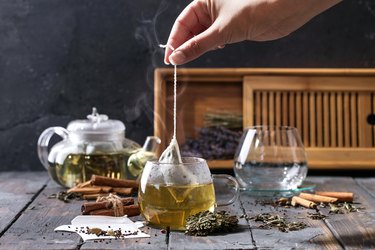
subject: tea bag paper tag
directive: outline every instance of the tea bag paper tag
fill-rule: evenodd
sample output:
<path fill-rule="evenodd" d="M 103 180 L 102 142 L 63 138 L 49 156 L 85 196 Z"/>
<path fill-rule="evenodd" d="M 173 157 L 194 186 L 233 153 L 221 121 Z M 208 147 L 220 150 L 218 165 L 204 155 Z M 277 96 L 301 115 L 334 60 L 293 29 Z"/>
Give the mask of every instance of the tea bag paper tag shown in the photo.
<path fill-rule="evenodd" d="M 142 222 L 134 222 L 127 218 L 126 216 L 122 217 L 100 216 L 91 216 L 87 215 L 85 216 L 77 216 L 71 221 L 71 225 L 63 225 L 58 227 L 53 231 L 61 231 L 77 233 L 81 237 L 84 242 L 88 240 L 113 239 L 116 237 L 112 236 L 104 235 L 98 236 L 95 234 L 87 234 L 87 228 L 98 228 L 104 231 L 106 231 L 110 229 L 114 231 L 121 230 L 121 232 L 124 236 L 124 238 L 147 238 L 151 236 L 147 234 L 138 229 L 144 226 Z"/>

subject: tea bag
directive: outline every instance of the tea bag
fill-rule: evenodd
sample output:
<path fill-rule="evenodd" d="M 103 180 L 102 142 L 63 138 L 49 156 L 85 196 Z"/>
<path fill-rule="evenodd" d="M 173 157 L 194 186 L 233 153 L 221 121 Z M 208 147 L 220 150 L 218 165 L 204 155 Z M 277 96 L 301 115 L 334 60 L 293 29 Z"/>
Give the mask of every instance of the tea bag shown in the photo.
<path fill-rule="evenodd" d="M 159 160 L 160 163 L 165 163 L 174 164 L 179 165 L 177 164 L 182 164 L 182 160 L 181 157 L 178 143 L 176 139 L 177 138 L 172 138 L 172 139 L 169 145 L 164 151 L 160 157 Z"/>
<path fill-rule="evenodd" d="M 197 182 L 196 176 L 192 175 L 185 165 L 184 165 L 182 161 L 178 143 L 176 137 L 176 110 L 177 88 L 177 68 L 174 64 L 174 107 L 173 111 L 174 125 L 174 130 L 173 137 L 168 147 L 164 151 L 159 158 L 159 162 L 164 164 L 161 170 L 163 174 L 164 179 L 165 183 L 172 184 L 178 183 L 179 184 L 191 184 Z M 164 45 L 160 47 L 165 47 Z"/>
<path fill-rule="evenodd" d="M 159 163 L 177 164 L 176 165 L 182 164 L 182 161 L 180 152 L 178 144 L 176 137 L 176 113 L 177 85 L 177 67 L 178 66 L 174 65 L 174 92 L 173 113 L 173 121 L 174 126 L 173 137 L 171 141 L 169 146 L 166 148 L 159 159 Z M 160 45 L 160 47 L 164 48 L 168 45 Z M 172 51 L 173 50 L 175 48 L 171 47 Z"/>

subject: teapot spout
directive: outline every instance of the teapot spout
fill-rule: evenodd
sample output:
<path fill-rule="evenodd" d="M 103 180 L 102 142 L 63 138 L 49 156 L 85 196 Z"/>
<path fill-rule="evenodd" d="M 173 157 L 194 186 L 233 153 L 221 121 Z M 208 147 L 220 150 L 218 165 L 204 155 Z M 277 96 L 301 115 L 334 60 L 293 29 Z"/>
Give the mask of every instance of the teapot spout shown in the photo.
<path fill-rule="evenodd" d="M 148 136 L 146 139 L 144 144 L 142 148 L 143 148 L 144 151 L 152 152 L 155 153 L 158 146 L 161 143 L 161 139 L 159 137 L 155 136 Z"/>

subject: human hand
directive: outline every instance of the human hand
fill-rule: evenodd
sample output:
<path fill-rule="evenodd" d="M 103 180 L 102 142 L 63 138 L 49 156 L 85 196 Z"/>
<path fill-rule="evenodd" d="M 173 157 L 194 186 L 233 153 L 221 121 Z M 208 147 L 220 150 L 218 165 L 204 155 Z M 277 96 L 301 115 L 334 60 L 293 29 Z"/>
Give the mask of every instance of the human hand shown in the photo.
<path fill-rule="evenodd" d="M 167 64 L 171 63 L 177 65 L 186 63 L 200 56 L 208 51 L 223 47 L 227 44 L 235 43 L 246 40 L 259 41 L 264 41 L 277 39 L 286 36 L 300 27 L 313 17 L 342 0 L 193 0 L 181 13 L 176 20 L 172 28 L 167 44 L 164 61 Z"/>

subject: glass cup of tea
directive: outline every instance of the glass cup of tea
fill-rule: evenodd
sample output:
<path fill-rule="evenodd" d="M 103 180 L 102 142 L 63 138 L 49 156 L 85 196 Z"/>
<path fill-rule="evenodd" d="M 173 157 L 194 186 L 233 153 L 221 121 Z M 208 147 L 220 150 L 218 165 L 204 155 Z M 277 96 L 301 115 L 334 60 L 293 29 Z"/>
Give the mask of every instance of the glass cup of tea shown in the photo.
<path fill-rule="evenodd" d="M 206 210 L 213 212 L 216 206 L 228 205 L 234 202 L 237 198 L 239 191 L 239 186 L 235 178 L 229 175 L 221 174 L 212 176 L 206 161 L 204 159 L 195 157 L 182 157 L 182 164 L 176 164 L 162 163 L 155 161 L 147 161 L 140 180 L 140 184 L 138 194 L 138 202 L 143 216 L 149 224 L 161 228 L 169 228 L 172 230 L 185 230 L 186 219 L 190 216 Z"/>
<path fill-rule="evenodd" d="M 256 126 L 245 129 L 235 154 L 234 163 L 234 169 L 235 175 L 242 189 L 253 191 L 282 191 L 293 190 L 300 186 L 306 177 L 308 168 L 307 165 L 307 159 L 303 144 L 297 129 L 293 127 L 283 126 Z"/>

